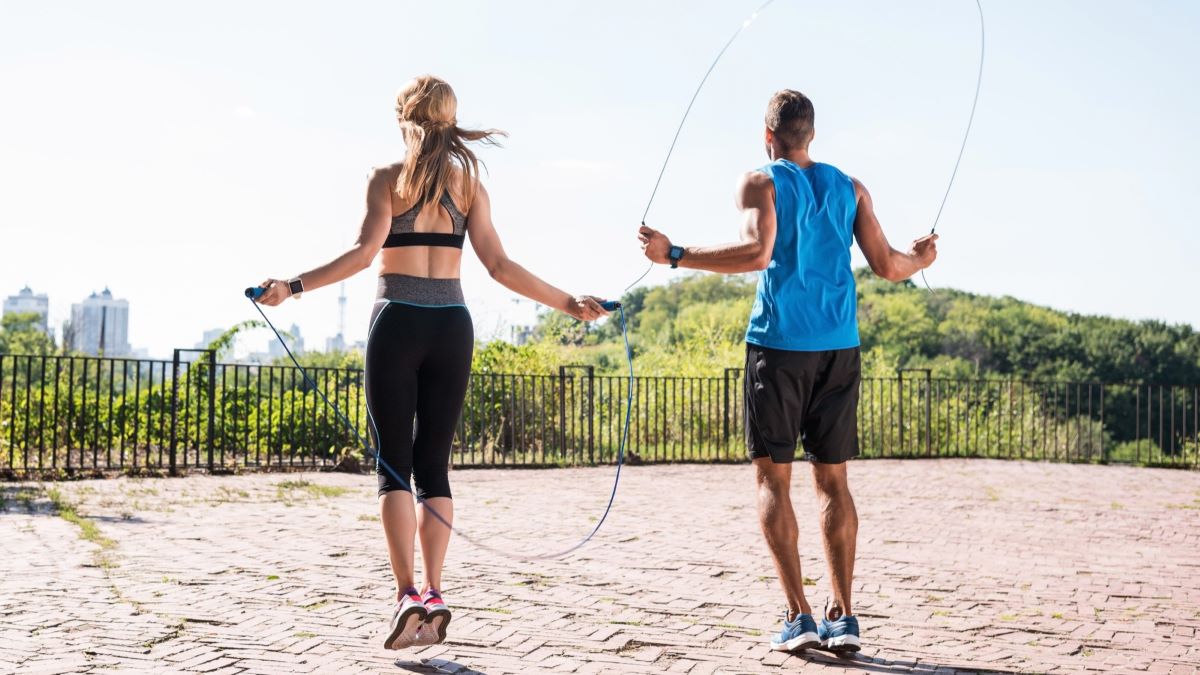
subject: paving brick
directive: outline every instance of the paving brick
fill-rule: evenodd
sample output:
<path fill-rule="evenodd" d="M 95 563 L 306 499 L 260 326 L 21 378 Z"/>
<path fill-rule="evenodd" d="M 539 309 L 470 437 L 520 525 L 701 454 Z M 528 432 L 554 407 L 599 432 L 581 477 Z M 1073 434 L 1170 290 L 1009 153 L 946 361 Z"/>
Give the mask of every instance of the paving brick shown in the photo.
<path fill-rule="evenodd" d="M 854 462 L 850 474 L 861 520 L 854 602 L 867 648 L 851 661 L 822 653 L 776 654 L 765 648 L 784 605 L 756 522 L 750 470 L 746 465 L 628 467 L 611 518 L 592 543 L 563 559 L 526 562 L 506 558 L 455 537 L 447 561 L 444 588 L 455 614 L 447 643 L 403 654 L 381 649 L 392 593 L 371 476 L 306 474 L 287 477 L 347 491 L 332 497 L 295 493 L 280 501 L 277 475 L 78 481 L 56 486 L 115 543 L 113 567 L 96 566 L 96 545 L 79 540 L 76 526 L 43 512 L 0 512 L 0 673 L 202 672 L 222 675 L 295 673 L 752 673 L 776 671 L 902 673 L 1200 673 L 1200 585 L 1194 580 L 1200 551 L 1200 510 L 1176 508 L 1200 497 L 1200 474 L 1166 470 L 981 460 L 879 461 Z M 561 550 L 589 530 L 610 488 L 611 468 L 544 471 L 454 470 L 457 524 L 472 537 L 528 555 Z M 817 505 L 807 476 L 796 477 L 793 499 L 801 527 L 801 554 L 811 602 L 819 607 L 830 591 L 817 528 Z M 135 492 L 139 511 L 125 519 Z"/>

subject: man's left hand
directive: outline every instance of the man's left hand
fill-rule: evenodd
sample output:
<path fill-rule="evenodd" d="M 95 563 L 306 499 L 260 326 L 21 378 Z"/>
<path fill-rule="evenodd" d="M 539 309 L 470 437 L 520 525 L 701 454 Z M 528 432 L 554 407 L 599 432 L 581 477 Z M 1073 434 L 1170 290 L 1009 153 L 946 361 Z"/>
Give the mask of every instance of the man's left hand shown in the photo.
<path fill-rule="evenodd" d="M 665 264 L 669 263 L 669 253 L 672 245 L 670 240 L 666 235 L 643 224 L 639 229 L 638 238 L 641 243 L 645 256 L 654 263 Z"/>

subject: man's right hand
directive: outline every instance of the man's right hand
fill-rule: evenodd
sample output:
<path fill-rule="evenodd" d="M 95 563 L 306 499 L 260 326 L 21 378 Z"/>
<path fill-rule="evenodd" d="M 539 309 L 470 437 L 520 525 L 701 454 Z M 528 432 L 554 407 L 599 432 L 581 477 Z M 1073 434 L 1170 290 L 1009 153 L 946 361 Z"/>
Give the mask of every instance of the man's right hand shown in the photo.
<path fill-rule="evenodd" d="M 913 241 L 909 254 L 918 264 L 921 269 L 925 269 L 931 266 L 936 259 L 937 255 L 936 241 L 940 236 L 936 234 L 930 234 Z"/>

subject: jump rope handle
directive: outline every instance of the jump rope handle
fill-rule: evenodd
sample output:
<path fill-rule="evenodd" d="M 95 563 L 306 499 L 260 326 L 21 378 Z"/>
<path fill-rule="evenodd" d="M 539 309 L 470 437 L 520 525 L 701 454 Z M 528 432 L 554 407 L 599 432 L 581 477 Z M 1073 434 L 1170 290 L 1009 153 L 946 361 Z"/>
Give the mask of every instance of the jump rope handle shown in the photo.
<path fill-rule="evenodd" d="M 266 289 L 259 287 L 249 287 L 244 290 L 245 297 L 255 300 L 262 296 Z"/>
<path fill-rule="evenodd" d="M 612 300 L 607 301 L 603 301 L 599 303 L 603 309 L 609 312 L 613 311 L 620 308 L 621 306 L 620 302 Z"/>

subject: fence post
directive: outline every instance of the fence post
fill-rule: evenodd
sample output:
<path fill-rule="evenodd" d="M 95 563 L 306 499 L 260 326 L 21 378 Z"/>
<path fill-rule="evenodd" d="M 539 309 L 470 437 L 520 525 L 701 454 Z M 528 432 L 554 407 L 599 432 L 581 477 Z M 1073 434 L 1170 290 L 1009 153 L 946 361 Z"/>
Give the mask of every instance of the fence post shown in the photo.
<path fill-rule="evenodd" d="M 588 383 L 588 399 L 587 404 L 588 426 L 588 442 L 589 462 L 590 466 L 595 464 L 594 457 L 594 367 L 589 365 L 586 369 L 586 375 Z"/>
<path fill-rule="evenodd" d="M 566 366 L 560 366 L 559 371 L 559 432 L 558 436 L 560 445 L 559 449 L 560 457 L 565 458 L 567 446 L 566 437 Z"/>
<path fill-rule="evenodd" d="M 208 469 L 210 473 L 214 470 L 214 464 L 213 459 L 215 439 L 215 422 L 216 376 L 216 352 L 213 350 L 207 350 L 209 370 L 208 379 L 208 435 L 209 439 L 208 448 Z"/>
<path fill-rule="evenodd" d="M 932 391 L 931 370 L 924 370 L 925 380 L 925 435 L 926 457 L 933 457 L 931 437 L 932 426 L 931 422 L 932 414 Z"/>
<path fill-rule="evenodd" d="M 906 424 L 905 414 L 903 381 L 903 369 L 897 369 L 897 389 L 898 411 L 898 422 L 899 448 L 902 453 L 906 451 L 905 440 L 905 428 Z"/>
<path fill-rule="evenodd" d="M 170 431 L 169 452 L 169 475 L 173 476 L 177 475 L 177 447 L 178 385 L 180 366 L 180 350 L 176 348 L 173 352 L 172 369 L 172 381 Z"/>

